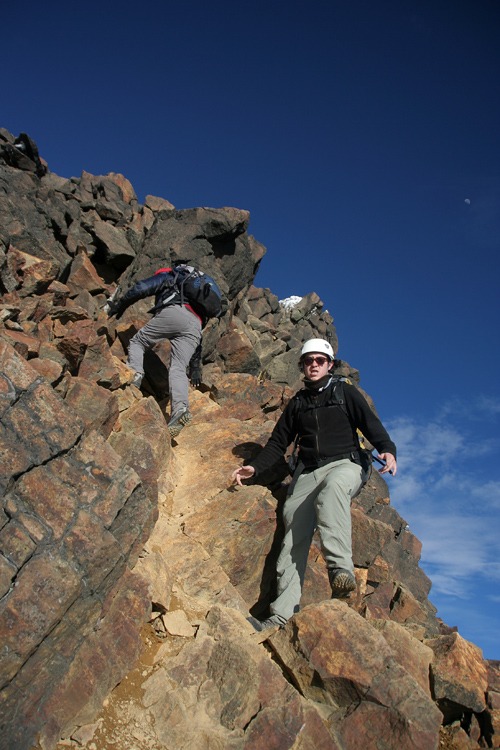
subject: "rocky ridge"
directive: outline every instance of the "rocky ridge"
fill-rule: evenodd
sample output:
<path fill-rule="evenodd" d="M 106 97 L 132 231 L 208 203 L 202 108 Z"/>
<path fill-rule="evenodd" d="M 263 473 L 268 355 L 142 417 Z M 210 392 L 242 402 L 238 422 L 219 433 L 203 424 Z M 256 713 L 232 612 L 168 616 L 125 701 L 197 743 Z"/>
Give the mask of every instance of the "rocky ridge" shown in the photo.
<path fill-rule="evenodd" d="M 248 233 L 249 213 L 235 208 L 178 210 L 166 200 L 148 195 L 141 206 L 129 181 L 119 174 L 62 179 L 25 155 L 17 159 L 15 136 L 0 129 L 0 484 L 3 497 L 0 513 L 0 747 L 9 750 L 64 747 L 139 749 L 218 748 L 467 748 L 499 746 L 500 677 L 498 664 L 484 661 L 481 651 L 439 620 L 428 598 L 431 582 L 419 566 L 421 545 L 390 503 L 387 485 L 376 472 L 352 506 L 353 536 L 358 591 L 348 604 L 332 600 L 317 540 L 311 549 L 301 611 L 280 631 L 263 636 L 253 632 L 245 617 L 264 615 L 273 591 L 273 567 L 280 540 L 280 514 L 288 479 L 284 461 L 261 482 L 237 489 L 228 485 L 230 472 L 261 446 L 300 379 L 296 363 L 301 342 L 316 334 L 337 341 L 333 320 L 314 291 L 288 309 L 267 289 L 256 288 L 253 281 L 266 249 Z M 150 355 L 142 391 L 134 388 L 125 360 L 128 340 L 147 319 L 150 299 L 132 306 L 118 322 L 107 318 L 102 308 L 113 290 L 180 261 L 190 261 L 215 277 L 230 304 L 222 319 L 209 323 L 203 338 L 203 385 L 190 393 L 194 420 L 172 444 L 166 431 L 169 345 L 161 344 Z M 358 372 L 343 362 L 340 371 L 359 383 Z"/>

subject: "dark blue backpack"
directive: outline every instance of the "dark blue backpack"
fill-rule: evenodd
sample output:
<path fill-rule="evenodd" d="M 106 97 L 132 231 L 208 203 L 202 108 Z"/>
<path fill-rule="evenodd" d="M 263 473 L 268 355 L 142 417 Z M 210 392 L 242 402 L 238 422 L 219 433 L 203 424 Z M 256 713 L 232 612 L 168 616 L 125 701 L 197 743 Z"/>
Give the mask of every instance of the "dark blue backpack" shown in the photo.
<path fill-rule="evenodd" d="M 188 265 L 174 267 L 175 278 L 174 283 L 177 287 L 179 291 L 181 299 L 181 304 L 188 303 L 200 317 L 206 319 L 219 317 L 222 311 L 222 294 L 216 282 L 211 276 Z"/>

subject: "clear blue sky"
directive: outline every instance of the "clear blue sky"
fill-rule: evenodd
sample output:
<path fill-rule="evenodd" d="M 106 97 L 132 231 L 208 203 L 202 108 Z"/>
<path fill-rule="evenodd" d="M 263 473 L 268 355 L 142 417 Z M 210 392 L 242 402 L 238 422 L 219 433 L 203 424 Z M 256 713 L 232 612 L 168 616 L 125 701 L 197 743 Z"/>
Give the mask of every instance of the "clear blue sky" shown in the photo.
<path fill-rule="evenodd" d="M 400 471 L 391 484 L 392 502 L 424 544 L 422 565 L 434 582 L 431 598 L 443 619 L 483 649 L 486 657 L 500 659 L 500 486 L 499 291 L 500 251 L 500 3 L 496 0 L 357 0 L 164 2 L 30 2 L 2 7 L 0 37 L 2 85 L 0 125 L 14 133 L 29 132 L 52 171 L 65 177 L 121 171 L 132 183 L 141 202 L 148 193 L 169 199 L 177 208 L 234 206 L 251 210 L 250 232 L 269 249 L 255 282 L 282 297 L 317 291 L 335 320 L 340 343 L 339 356 L 360 370 L 362 383 L 400 446 Z"/>

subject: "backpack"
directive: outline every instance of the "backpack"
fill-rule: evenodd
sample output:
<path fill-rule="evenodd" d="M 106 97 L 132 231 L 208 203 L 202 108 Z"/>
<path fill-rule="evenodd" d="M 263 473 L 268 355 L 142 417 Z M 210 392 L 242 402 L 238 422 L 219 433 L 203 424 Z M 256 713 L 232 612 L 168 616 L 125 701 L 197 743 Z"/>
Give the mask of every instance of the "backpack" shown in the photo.
<path fill-rule="evenodd" d="M 182 265 L 174 268 L 174 279 L 172 284 L 176 286 L 180 295 L 181 304 L 188 303 L 201 318 L 206 319 L 219 317 L 222 311 L 222 294 L 217 284 L 213 278 L 207 274 L 198 270 L 191 266 Z"/>
<path fill-rule="evenodd" d="M 356 495 L 359 494 L 371 476 L 373 459 L 372 450 L 365 445 L 365 438 L 358 429 L 351 425 L 353 430 L 353 434 L 359 447 L 358 451 L 359 462 L 364 472 L 364 479 Z M 350 422 L 350 419 L 345 402 L 343 382 L 352 383 L 348 378 L 340 376 L 333 376 L 333 387 L 330 386 L 330 399 L 322 406 L 339 406 L 346 415 Z M 288 461 L 290 473 L 293 475 L 299 463 L 297 454 L 298 452 L 298 437 L 295 442 L 293 451 Z M 296 408 L 300 410 L 303 398 L 300 391 L 293 397 L 296 402 Z"/>

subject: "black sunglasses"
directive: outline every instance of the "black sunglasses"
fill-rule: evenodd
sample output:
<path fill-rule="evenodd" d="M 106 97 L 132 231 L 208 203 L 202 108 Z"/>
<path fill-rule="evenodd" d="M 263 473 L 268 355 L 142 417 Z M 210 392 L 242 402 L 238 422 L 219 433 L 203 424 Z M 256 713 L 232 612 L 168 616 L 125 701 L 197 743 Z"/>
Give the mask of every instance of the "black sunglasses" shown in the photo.
<path fill-rule="evenodd" d="M 315 361 L 319 366 L 323 366 L 328 360 L 328 358 L 323 356 L 306 356 L 304 359 L 304 363 L 307 367 L 308 366 L 312 365 Z"/>

